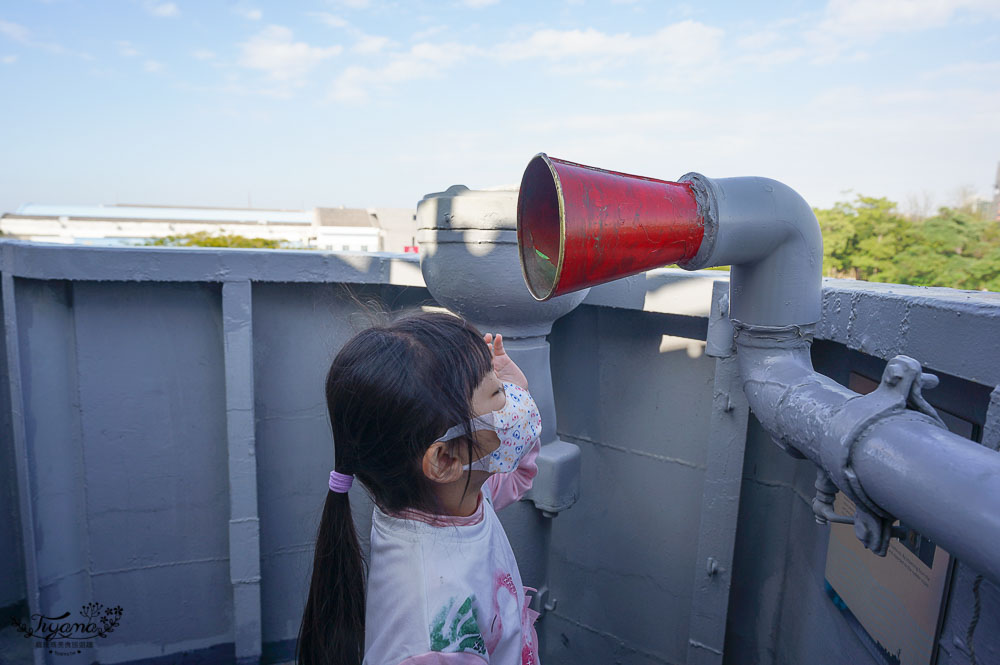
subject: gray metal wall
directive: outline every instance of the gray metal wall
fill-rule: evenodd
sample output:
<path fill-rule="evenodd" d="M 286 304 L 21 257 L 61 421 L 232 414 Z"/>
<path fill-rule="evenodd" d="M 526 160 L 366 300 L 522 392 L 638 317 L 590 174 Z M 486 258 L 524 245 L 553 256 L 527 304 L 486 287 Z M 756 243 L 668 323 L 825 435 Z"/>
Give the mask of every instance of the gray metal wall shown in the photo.
<path fill-rule="evenodd" d="M 299 253 L 107 250 L 2 243 L 4 347 L 0 418 L 0 524 L 4 612 L 0 635 L 0 663 L 53 662 L 195 662 L 227 663 L 238 660 L 240 645 L 262 648 L 265 663 L 290 659 L 308 586 L 313 542 L 334 454 L 322 385 L 330 360 L 347 338 L 369 323 L 361 302 L 397 309 L 433 302 L 420 282 L 416 260 Z M 25 621 L 32 610 L 58 616 L 92 602 L 124 608 L 119 628 L 77 656 L 54 656 L 33 648 L 10 624 L 12 614 Z M 372 507 L 358 490 L 354 497 L 359 530 L 367 538 Z M 259 547 L 259 575 L 244 553 Z M 270 275 L 271 281 L 249 282 L 249 275 Z M 240 405 L 241 396 L 252 396 L 252 409 Z M 244 593 L 259 587 L 260 601 Z"/>
<path fill-rule="evenodd" d="M 559 604 L 543 618 L 547 642 L 546 663 L 684 663 L 688 637 L 689 619 L 715 361 L 701 354 L 704 343 L 664 337 L 704 338 L 708 319 L 585 305 L 556 322 L 550 337 L 559 436 L 581 446 L 583 471 L 580 502 L 554 519 L 552 538 L 551 585 Z"/>
<path fill-rule="evenodd" d="M 20 525 L 17 494 L 16 473 L 13 445 L 13 424 L 11 419 L 9 381 L 0 380 L 0 570 L 0 617 L 22 609 L 25 596 L 24 566 L 20 544 Z M 6 346 L 0 342 L 0 377 L 8 377 Z M 3 318 L 3 302 L 0 298 L 0 322 Z"/>
<path fill-rule="evenodd" d="M 166 662 L 182 651 L 190 662 L 229 662 L 253 607 L 233 594 L 259 583 L 259 629 L 265 662 L 278 662 L 291 654 L 308 583 L 313 543 L 333 453 L 322 390 L 328 363 L 346 339 L 368 322 L 344 286 L 363 299 L 376 299 L 393 309 L 433 304 L 412 259 L 288 253 L 106 250 L 54 248 L 11 251 L 0 243 L 4 285 L 4 340 L 0 394 L 0 607 L 24 600 L 38 579 L 39 607 L 63 611 L 92 600 L 125 608 L 121 627 L 93 654 L 102 662 Z M 549 543 L 518 542 L 526 519 L 546 519 L 527 503 L 511 508 L 503 516 L 517 553 L 547 551 L 550 591 L 557 605 L 540 620 L 544 663 L 685 663 L 692 609 L 715 365 L 703 352 L 710 288 L 687 289 L 699 280 L 684 275 L 594 290 L 582 306 L 556 323 L 549 338 L 560 438 L 579 444 L 584 458 L 581 501 L 554 519 Z M 822 590 L 828 528 L 815 526 L 809 504 L 813 474 L 807 464 L 790 459 L 752 425 L 745 458 L 726 644 L 726 663 L 875 663 Z M 954 413 L 965 400 L 970 421 L 982 422 L 991 377 L 972 343 L 956 349 L 937 333 L 940 353 L 918 332 L 928 327 L 918 299 L 906 297 L 907 340 L 895 340 L 892 301 L 851 322 L 882 316 L 881 324 L 838 328 L 833 322 L 874 298 L 874 285 L 862 293 L 828 282 L 822 336 L 833 341 L 816 346 L 816 366 L 833 375 L 851 363 L 863 365 L 916 345 L 931 368 L 956 367 L 937 403 Z M 252 478 L 243 478 L 231 455 L 240 451 L 234 396 L 249 368 L 234 372 L 232 336 L 247 333 L 252 351 Z M 969 662 L 960 644 L 972 614 L 971 573 L 959 565 L 946 613 L 941 663 Z M 986 582 L 975 643 L 980 663 L 1000 662 L 1000 593 Z M 254 523 L 259 516 L 259 577 L 235 575 L 233 523 Z M 981 308 L 945 325 L 950 334 L 987 344 L 999 319 Z M 26 452 L 33 543 L 24 548 L 17 480 L 18 445 Z M 371 508 L 360 487 L 350 494 L 359 531 L 367 539 Z M 248 292 L 246 322 L 224 304 L 233 280 Z M 929 295 L 925 306 L 951 312 L 950 293 Z M 31 649 L 0 656 L 27 663 Z M 251 508 L 257 517 L 233 519 L 236 509 Z M 245 502 L 247 487 L 256 490 L 256 501 Z"/>

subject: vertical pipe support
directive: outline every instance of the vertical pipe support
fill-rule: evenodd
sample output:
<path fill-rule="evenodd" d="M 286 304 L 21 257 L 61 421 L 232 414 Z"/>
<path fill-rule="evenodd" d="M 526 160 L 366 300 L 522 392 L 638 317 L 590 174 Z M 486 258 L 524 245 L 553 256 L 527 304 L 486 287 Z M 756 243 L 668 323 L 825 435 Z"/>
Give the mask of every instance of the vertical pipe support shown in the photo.
<path fill-rule="evenodd" d="M 713 287 L 706 354 L 716 358 L 712 414 L 709 429 L 707 456 L 696 559 L 686 664 L 691 665 L 722 665 L 736 533 L 738 517 L 749 409 L 743 389 L 734 343 L 734 329 L 728 317 L 728 283 L 716 282 Z"/>
<path fill-rule="evenodd" d="M 255 665 L 260 662 L 262 651 L 262 633 L 260 576 L 260 537 L 257 495 L 257 474 L 255 454 L 255 426 L 252 333 L 252 289 L 250 280 L 224 282 L 222 288 L 228 458 L 229 464 L 230 515 L 229 525 L 230 575 L 233 591 L 234 638 L 236 662 L 242 665 Z"/>
<path fill-rule="evenodd" d="M 34 515 L 24 416 L 24 400 L 22 390 L 18 324 L 17 319 L 14 278 L 10 271 L 4 271 L 0 276 L 2 295 L 5 338 L 12 423 L 21 525 L 27 599 L 30 615 L 41 614 L 38 568 L 36 551 Z M 33 665 L 45 665 L 45 649 L 33 649 Z M 4 266 L 13 265 L 13 261 L 5 260 Z M 9 252 L 11 247 L 5 246 L 2 251 Z"/>

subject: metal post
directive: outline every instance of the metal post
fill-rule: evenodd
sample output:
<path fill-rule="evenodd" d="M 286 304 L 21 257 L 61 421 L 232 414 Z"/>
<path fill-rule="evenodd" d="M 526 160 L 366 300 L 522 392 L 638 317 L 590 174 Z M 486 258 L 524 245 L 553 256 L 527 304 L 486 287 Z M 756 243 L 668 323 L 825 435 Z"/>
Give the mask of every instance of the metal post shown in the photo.
<path fill-rule="evenodd" d="M 733 342 L 733 327 L 728 318 L 728 283 L 718 281 L 714 284 L 706 354 L 716 358 L 713 405 L 710 426 L 698 541 L 686 663 L 690 665 L 721 665 L 723 658 L 730 586 L 732 581 L 732 564 L 739 508 L 749 409 L 743 389 Z"/>
<path fill-rule="evenodd" d="M 14 277 L 8 270 L 0 275 L 2 282 L 2 296 L 11 412 L 19 500 L 23 550 L 24 554 L 27 601 L 30 615 L 41 613 L 38 571 L 36 555 L 35 530 L 26 439 L 20 360 Z M 33 649 L 34 665 L 45 665 L 45 649 Z M 5 265 L 11 265 L 10 261 L 4 261 Z"/>
<path fill-rule="evenodd" d="M 236 662 L 242 664 L 260 663 L 262 648 L 260 574 L 260 539 L 257 497 L 257 477 L 255 453 L 255 427 L 253 371 L 251 281 L 223 282 L 222 294 L 227 426 L 231 517 L 229 523 L 230 573 L 233 590 L 234 634 Z"/>

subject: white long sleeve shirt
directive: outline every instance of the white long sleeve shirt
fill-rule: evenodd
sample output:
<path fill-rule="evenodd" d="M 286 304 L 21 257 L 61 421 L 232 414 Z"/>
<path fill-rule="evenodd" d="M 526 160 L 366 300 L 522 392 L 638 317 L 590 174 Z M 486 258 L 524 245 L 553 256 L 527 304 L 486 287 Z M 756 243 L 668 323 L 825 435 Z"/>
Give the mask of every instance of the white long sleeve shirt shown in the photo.
<path fill-rule="evenodd" d="M 526 594 L 511 547 L 495 511 L 519 499 L 530 486 L 536 471 L 537 442 L 513 473 L 492 475 L 483 486 L 476 512 L 468 517 L 446 517 L 411 511 L 392 516 L 375 507 L 371 533 L 371 559 L 367 591 L 364 665 L 538 665 L 537 637 L 533 625 L 538 613 L 528 607 L 530 596 Z"/>

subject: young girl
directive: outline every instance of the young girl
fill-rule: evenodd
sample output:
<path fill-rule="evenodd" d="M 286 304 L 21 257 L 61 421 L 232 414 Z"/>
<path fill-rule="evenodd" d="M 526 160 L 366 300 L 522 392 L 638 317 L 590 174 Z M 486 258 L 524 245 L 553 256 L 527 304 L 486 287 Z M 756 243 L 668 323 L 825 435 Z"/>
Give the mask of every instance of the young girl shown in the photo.
<path fill-rule="evenodd" d="M 506 535 L 494 511 L 518 500 L 532 485 L 542 423 L 522 372 L 505 352 L 501 336 L 481 335 L 470 323 L 446 313 L 418 313 L 358 333 L 341 348 L 327 374 L 326 394 L 336 454 L 317 538 L 310 589 L 299 633 L 296 661 L 306 665 L 416 665 L 538 665 L 535 617 Z M 347 491 L 356 477 L 374 500 L 367 593 L 361 551 L 353 523 Z"/>

